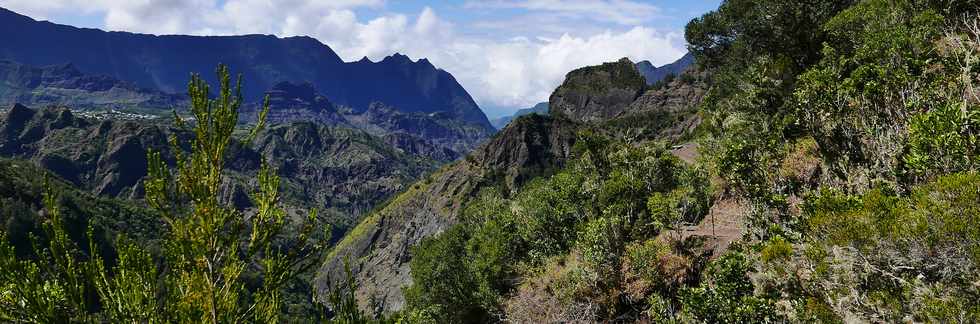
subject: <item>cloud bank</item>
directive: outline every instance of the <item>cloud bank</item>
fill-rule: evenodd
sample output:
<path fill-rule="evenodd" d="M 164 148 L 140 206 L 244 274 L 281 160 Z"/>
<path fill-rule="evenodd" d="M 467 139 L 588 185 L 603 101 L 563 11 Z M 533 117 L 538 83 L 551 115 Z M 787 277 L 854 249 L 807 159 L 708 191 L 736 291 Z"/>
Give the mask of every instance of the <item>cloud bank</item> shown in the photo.
<path fill-rule="evenodd" d="M 397 51 L 415 58 L 426 57 L 435 65 L 452 73 L 491 116 L 502 115 L 547 99 L 551 92 L 571 69 L 629 57 L 634 61 L 649 60 L 658 65 L 671 62 L 684 54 L 683 35 L 678 31 L 661 31 L 642 25 L 660 15 L 660 9 L 648 4 L 623 0 L 496 0 L 464 3 L 464 11 L 521 10 L 525 14 L 492 20 L 456 22 L 442 18 L 431 6 L 409 13 L 386 11 L 382 0 L 47 0 L 0 0 L 0 6 L 39 18 L 75 11 L 83 14 L 101 15 L 105 29 L 160 34 L 222 35 L 254 33 L 288 36 L 309 35 L 328 45 L 348 62 L 365 57 L 376 61 Z M 375 10 L 381 13 L 369 18 L 358 17 L 362 10 Z"/>

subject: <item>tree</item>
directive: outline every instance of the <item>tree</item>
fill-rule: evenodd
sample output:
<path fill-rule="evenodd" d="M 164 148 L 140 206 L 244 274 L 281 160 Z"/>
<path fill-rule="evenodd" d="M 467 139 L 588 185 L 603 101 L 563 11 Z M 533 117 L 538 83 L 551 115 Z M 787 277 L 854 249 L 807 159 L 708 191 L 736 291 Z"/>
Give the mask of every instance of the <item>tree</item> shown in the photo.
<path fill-rule="evenodd" d="M 257 177 L 258 189 L 253 198 L 256 208 L 248 213 L 234 209 L 229 203 L 220 200 L 226 151 L 238 124 L 238 110 L 243 102 L 240 75 L 233 89 L 228 67 L 220 64 L 217 70 L 221 90 L 212 98 L 208 85 L 197 75 L 193 75 L 188 87 L 193 117 L 191 153 L 183 154 L 176 133 L 170 137 L 176 162 L 172 171 L 159 152 L 148 153 L 149 174 L 145 182 L 147 204 L 166 221 L 162 255 L 154 256 L 121 234 L 117 239 L 118 260 L 109 267 L 93 246 L 87 259 L 67 236 L 55 194 L 50 188 L 44 198 L 47 217 L 44 227 L 51 242 L 45 248 L 35 244 L 35 251 L 43 256 L 39 260 L 18 260 L 0 232 L 0 289 L 1 320 L 47 322 L 179 322 L 226 323 L 250 322 L 276 323 L 282 310 L 281 288 L 320 260 L 318 254 L 324 250 L 315 236 L 315 210 L 301 226 L 296 237 L 286 236 L 288 222 L 284 210 L 279 207 L 279 177 L 267 163 L 263 163 Z M 266 98 L 258 123 L 249 133 L 246 143 L 262 128 L 269 106 Z M 175 114 L 177 127 L 185 127 L 184 121 Z M 255 276 L 257 280 L 247 280 L 246 275 Z M 89 241 L 93 243 L 90 225 Z"/>

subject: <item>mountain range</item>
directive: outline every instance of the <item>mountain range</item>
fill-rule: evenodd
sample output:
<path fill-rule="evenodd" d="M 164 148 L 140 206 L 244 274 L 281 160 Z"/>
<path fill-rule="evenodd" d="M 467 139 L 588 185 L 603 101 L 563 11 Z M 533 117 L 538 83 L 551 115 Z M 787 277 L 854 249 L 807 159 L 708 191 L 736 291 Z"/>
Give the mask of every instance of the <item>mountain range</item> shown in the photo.
<path fill-rule="evenodd" d="M 177 107 L 186 103 L 186 96 L 166 93 L 161 91 L 138 87 L 134 84 L 103 75 L 89 75 L 82 72 L 72 63 L 43 66 L 33 66 L 6 60 L 0 60 L 0 104 L 22 103 L 38 106 L 70 106 L 77 109 L 108 108 L 151 111 Z"/>
<path fill-rule="evenodd" d="M 492 126 L 475 102 L 451 74 L 435 67 L 426 59 L 414 61 L 404 55 L 395 54 L 375 63 L 365 58 L 355 62 L 345 62 L 329 47 L 310 37 L 294 37 L 280 38 L 268 35 L 216 36 L 151 35 L 73 27 L 34 19 L 0 8 L 0 29 L 11 32 L 0 33 L 0 59 L 38 67 L 67 64 L 84 73 L 132 83 L 135 87 L 169 93 L 183 93 L 190 73 L 200 73 L 205 80 L 213 84 L 217 82 L 212 72 L 219 63 L 228 64 L 231 69 L 247 76 L 243 91 L 246 100 L 256 102 L 272 87 L 283 81 L 310 82 L 334 103 L 357 112 L 366 111 L 373 103 L 381 102 L 405 113 L 443 113 L 454 119 L 493 131 Z"/>
<path fill-rule="evenodd" d="M 637 68 L 641 74 L 646 80 L 648 85 L 653 85 L 660 81 L 665 79 L 669 75 L 680 75 L 687 68 L 695 63 L 695 59 L 692 53 L 687 53 L 679 59 L 674 62 L 658 67 L 654 66 L 651 62 L 646 60 L 636 63 Z"/>
<path fill-rule="evenodd" d="M 548 102 L 541 102 L 532 107 L 520 109 L 512 115 L 498 118 L 491 120 L 491 124 L 498 129 L 502 129 L 508 125 L 511 121 L 521 116 L 532 114 L 548 115 Z"/>
<path fill-rule="evenodd" d="M 120 107 L 162 111 L 187 104 L 181 92 L 190 73 L 207 71 L 222 62 L 245 75 L 243 122 L 255 121 L 262 97 L 270 99 L 269 127 L 246 146 L 234 141 L 228 163 L 229 179 L 223 197 L 242 209 L 252 208 L 246 189 L 256 182 L 245 175 L 254 173 L 265 156 L 283 177 L 283 202 L 293 215 L 312 208 L 322 209 L 322 221 L 344 235 L 315 276 L 315 286 L 324 293 L 343 276 L 344 263 L 350 262 L 360 287 L 356 294 L 362 306 L 382 314 L 405 307 L 400 288 L 410 282 L 411 247 L 457 223 L 461 209 L 483 189 L 498 187 L 515 192 L 528 182 L 561 169 L 572 156 L 580 132 L 627 133 L 637 139 L 675 141 L 701 123 L 693 108 L 704 93 L 698 77 L 672 79 L 663 87 L 651 88 L 670 74 L 690 73 L 690 59 L 658 68 L 625 60 L 573 70 L 546 102 L 518 112 L 512 119 L 499 121 L 499 134 L 454 77 L 423 59 L 415 61 L 397 53 L 376 63 L 366 59 L 345 63 L 328 47 L 309 37 L 281 38 L 259 35 L 217 37 L 161 36 L 83 29 L 39 21 L 0 9 L 0 27 L 23 32 L 0 35 L 0 100 L 40 106 L 68 106 L 74 109 Z M 173 159 L 166 140 L 171 136 L 186 140 L 192 134 L 169 125 L 165 119 L 130 121 L 79 117 L 69 109 L 56 107 L 33 109 L 13 104 L 0 121 L 0 155 L 34 162 L 82 193 L 138 202 L 142 195 L 147 151 L 163 151 L 166 159 Z M 202 73 L 206 81 L 216 83 L 208 73 Z"/>

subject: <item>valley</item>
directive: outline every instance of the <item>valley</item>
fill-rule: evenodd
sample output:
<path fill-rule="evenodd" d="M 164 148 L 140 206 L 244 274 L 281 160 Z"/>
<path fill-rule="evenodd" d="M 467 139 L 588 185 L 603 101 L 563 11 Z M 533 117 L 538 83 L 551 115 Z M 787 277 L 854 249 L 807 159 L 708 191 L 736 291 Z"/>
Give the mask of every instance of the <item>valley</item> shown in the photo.
<path fill-rule="evenodd" d="M 684 43 L 672 61 L 637 56 L 650 50 L 631 38 L 621 47 L 614 31 L 583 39 L 563 27 L 559 38 L 471 39 L 473 30 L 457 35 L 426 6 L 416 18 L 384 15 L 336 33 L 356 34 L 345 39 L 327 30 L 363 11 L 306 6 L 311 11 L 331 10 L 313 30 L 321 37 L 232 34 L 206 30 L 189 35 L 158 35 L 57 24 L 0 8 L 0 31 L 0 51 L 0 322 L 279 323 L 751 323 L 980 322 L 980 140 L 980 14 L 974 1 L 725 1 L 689 19 L 662 44 Z M 402 28 L 422 45 L 384 38 L 397 48 L 437 47 L 437 55 L 414 59 L 373 42 L 372 52 L 350 50 L 381 28 Z M 579 23 L 625 19 L 626 8 L 606 12 L 591 9 L 628 4 L 638 12 L 646 3 L 595 1 L 585 19 L 564 1 L 559 16 Z M 524 2 L 460 5 L 453 14 L 475 10 L 544 13 Z M 508 29 L 464 15 L 454 23 L 503 34 Z M 471 62 L 453 61 L 492 41 L 503 42 Z M 660 39 L 656 31 L 640 26 L 625 33 L 631 37 Z M 521 65 L 507 60 L 536 44 L 544 44 Z M 450 62 L 457 77 L 432 62 Z M 549 74 L 556 69 L 563 77 L 552 85 Z M 400 10 L 382 4 L 361 10 Z M 345 61 L 353 52 L 371 55 Z M 531 89 L 549 83 L 547 94 Z"/>

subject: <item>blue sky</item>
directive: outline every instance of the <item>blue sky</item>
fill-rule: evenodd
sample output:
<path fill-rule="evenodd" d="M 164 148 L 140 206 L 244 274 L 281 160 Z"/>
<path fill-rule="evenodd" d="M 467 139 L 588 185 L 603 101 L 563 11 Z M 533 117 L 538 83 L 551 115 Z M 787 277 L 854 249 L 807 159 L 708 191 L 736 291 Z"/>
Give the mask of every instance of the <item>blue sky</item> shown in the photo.
<path fill-rule="evenodd" d="M 688 20 L 718 7 L 720 0 L 661 1 L 651 0 L 472 0 L 440 1 L 345 0 L 0 0 L 1 6 L 38 19 L 83 27 L 158 34 L 222 35 L 256 33 L 284 36 L 305 35 L 315 37 L 332 48 L 346 60 L 351 61 L 366 56 L 375 61 L 398 51 L 416 59 L 424 57 L 453 74 L 491 117 L 501 116 L 545 100 L 571 69 L 626 57 L 635 61 L 649 60 L 656 65 L 670 63 L 684 54 L 683 29 Z"/>

